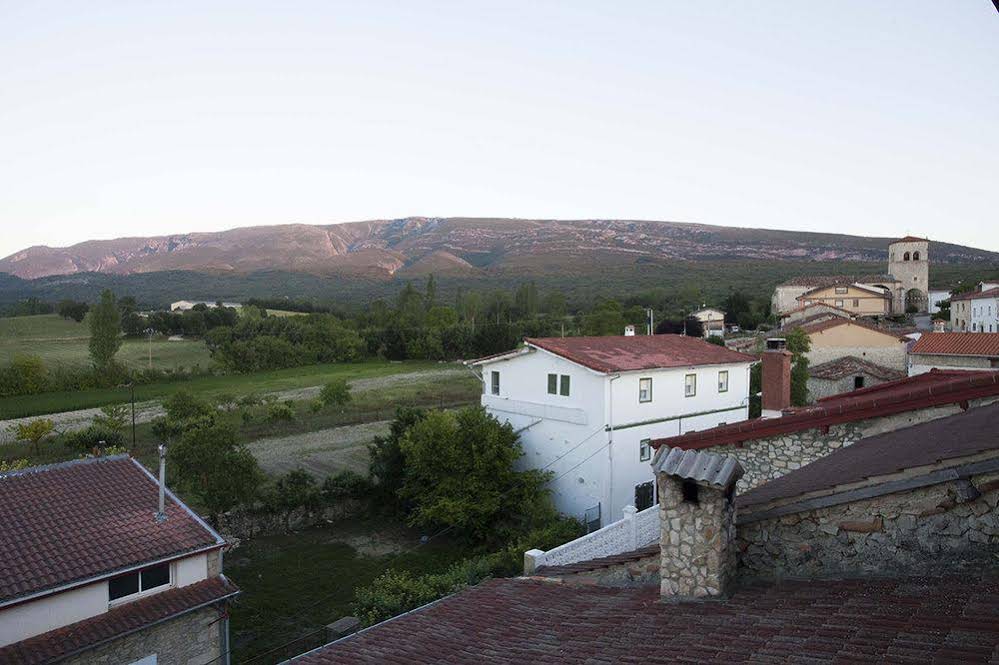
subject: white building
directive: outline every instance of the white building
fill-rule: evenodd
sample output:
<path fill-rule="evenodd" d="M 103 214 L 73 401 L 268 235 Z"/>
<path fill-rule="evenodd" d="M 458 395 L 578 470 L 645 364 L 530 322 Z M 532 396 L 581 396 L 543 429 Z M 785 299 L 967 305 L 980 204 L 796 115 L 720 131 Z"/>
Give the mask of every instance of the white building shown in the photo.
<path fill-rule="evenodd" d="M 983 283 L 981 286 L 991 287 L 984 290 L 963 293 L 951 299 L 951 318 L 952 330 L 959 332 L 999 332 L 999 287 L 992 287 L 992 285 Z"/>
<path fill-rule="evenodd" d="M 723 311 L 713 308 L 703 308 L 692 313 L 691 316 L 699 321 L 703 327 L 703 336 L 707 337 L 712 335 L 723 336 L 725 331 L 724 319 L 725 315 Z"/>
<path fill-rule="evenodd" d="M 484 386 L 482 405 L 500 421 L 508 422 L 519 432 L 524 450 L 523 467 L 551 470 L 553 497 L 559 510 L 571 516 L 605 524 L 620 518 L 623 507 L 631 503 L 641 510 L 656 503 L 648 441 L 748 419 L 749 371 L 755 358 L 691 337 L 676 335 L 596 337 L 528 338 L 522 348 L 472 362 L 481 369 Z"/>
<path fill-rule="evenodd" d="M 171 311 L 187 311 L 192 309 L 198 305 L 205 305 L 206 307 L 213 308 L 217 306 L 218 302 L 181 300 L 171 303 L 170 308 Z M 223 307 L 235 309 L 241 309 L 242 305 L 240 303 L 228 302 L 221 302 Z"/>

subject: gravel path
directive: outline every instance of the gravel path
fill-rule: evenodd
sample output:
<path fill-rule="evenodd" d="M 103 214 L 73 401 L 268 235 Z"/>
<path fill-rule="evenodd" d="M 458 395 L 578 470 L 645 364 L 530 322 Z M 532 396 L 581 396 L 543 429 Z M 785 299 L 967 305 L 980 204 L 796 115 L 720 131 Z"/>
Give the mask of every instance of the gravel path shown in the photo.
<path fill-rule="evenodd" d="M 65 432 L 82 429 L 90 424 L 94 416 L 100 413 L 99 407 L 24 418 L 0 421 L 0 444 L 11 443 L 15 440 L 10 432 L 10 427 L 43 417 L 51 419 L 55 423 L 56 431 Z M 351 389 L 357 393 L 397 385 L 421 381 L 431 378 L 445 378 L 467 374 L 467 369 L 450 367 L 447 368 L 396 374 L 379 377 L 359 379 L 349 382 Z M 136 403 L 136 423 L 143 423 L 151 421 L 164 415 L 164 411 L 159 402 L 155 401 Z M 312 386 L 268 393 L 275 395 L 281 400 L 302 400 L 316 398 L 322 386 Z"/>
<path fill-rule="evenodd" d="M 261 439 L 248 444 L 247 448 L 257 459 L 262 469 L 267 473 L 278 475 L 300 468 L 304 469 L 313 475 L 322 478 L 345 469 L 365 474 L 368 466 L 367 444 L 375 437 L 385 435 L 389 432 L 391 421 L 385 420 L 355 425 L 351 425 L 294 435 Z"/>

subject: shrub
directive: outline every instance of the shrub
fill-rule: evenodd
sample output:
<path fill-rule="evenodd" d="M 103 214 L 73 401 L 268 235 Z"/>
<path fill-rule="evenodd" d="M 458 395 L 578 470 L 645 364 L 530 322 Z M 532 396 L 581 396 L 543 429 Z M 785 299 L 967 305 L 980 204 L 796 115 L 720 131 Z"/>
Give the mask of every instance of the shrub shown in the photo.
<path fill-rule="evenodd" d="M 40 442 L 54 432 L 54 423 L 51 419 L 40 418 L 25 423 L 21 423 L 11 426 L 10 430 L 17 440 L 22 440 L 31 443 L 34 449 L 36 456 L 40 451 Z"/>
<path fill-rule="evenodd" d="M 322 495 L 314 478 L 307 472 L 301 469 L 297 469 L 279 477 L 271 490 L 267 493 L 266 502 L 269 508 L 282 515 L 286 531 L 290 529 L 290 523 L 291 517 L 297 509 L 301 508 L 310 514 L 318 510 L 322 502 Z"/>
<path fill-rule="evenodd" d="M 345 379 L 336 379 L 325 384 L 322 388 L 319 395 L 319 399 L 325 406 L 342 406 L 350 402 L 352 398 L 351 391 Z"/>
<path fill-rule="evenodd" d="M 10 472 L 20 470 L 29 467 L 31 463 L 26 459 L 16 459 L 12 460 L 0 460 L 0 473 Z"/>
<path fill-rule="evenodd" d="M 68 433 L 63 436 L 63 441 L 66 446 L 80 453 L 86 453 L 108 447 L 123 448 L 126 444 L 126 439 L 121 430 L 111 428 L 95 422 L 86 428 Z"/>
<path fill-rule="evenodd" d="M 119 404 L 105 406 L 100 408 L 101 413 L 93 418 L 93 424 L 102 427 L 106 429 L 120 432 L 124 430 L 129 418 L 129 409 L 127 405 Z"/>
<path fill-rule="evenodd" d="M 276 402 L 272 403 L 268 406 L 266 420 L 270 423 L 289 422 L 294 420 L 295 415 L 291 402 Z"/>
<path fill-rule="evenodd" d="M 181 422 L 203 417 L 214 418 L 216 411 L 209 403 L 195 396 L 187 390 L 179 390 L 164 401 L 163 406 L 169 418 L 177 422 Z"/>

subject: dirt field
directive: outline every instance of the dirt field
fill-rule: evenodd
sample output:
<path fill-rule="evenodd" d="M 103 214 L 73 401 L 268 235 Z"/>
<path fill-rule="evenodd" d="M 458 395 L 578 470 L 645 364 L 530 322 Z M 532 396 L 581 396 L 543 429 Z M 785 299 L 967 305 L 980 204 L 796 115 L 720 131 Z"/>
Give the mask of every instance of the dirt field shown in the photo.
<path fill-rule="evenodd" d="M 366 475 L 368 462 L 367 444 L 375 437 L 388 434 L 390 422 L 388 420 L 334 428 L 302 434 L 264 439 L 249 443 L 247 448 L 257 459 L 262 469 L 269 474 L 278 475 L 301 468 L 320 479 L 342 470 L 349 470 Z"/>

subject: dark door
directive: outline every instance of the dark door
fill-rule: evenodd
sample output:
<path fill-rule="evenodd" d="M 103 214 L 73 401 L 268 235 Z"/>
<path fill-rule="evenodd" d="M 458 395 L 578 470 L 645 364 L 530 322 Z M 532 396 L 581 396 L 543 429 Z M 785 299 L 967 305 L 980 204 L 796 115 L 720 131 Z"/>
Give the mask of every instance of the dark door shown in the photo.
<path fill-rule="evenodd" d="M 653 481 L 649 481 L 635 486 L 635 500 L 634 504 L 636 509 L 640 511 L 651 507 L 654 503 L 654 488 Z"/>

